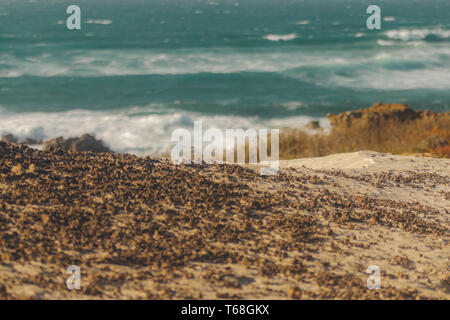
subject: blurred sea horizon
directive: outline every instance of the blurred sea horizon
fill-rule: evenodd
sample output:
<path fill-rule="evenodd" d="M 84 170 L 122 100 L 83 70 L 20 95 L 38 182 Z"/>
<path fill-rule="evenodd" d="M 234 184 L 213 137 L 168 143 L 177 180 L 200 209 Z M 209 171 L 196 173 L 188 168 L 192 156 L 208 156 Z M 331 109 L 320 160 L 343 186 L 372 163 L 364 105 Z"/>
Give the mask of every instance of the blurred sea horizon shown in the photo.
<path fill-rule="evenodd" d="M 328 124 L 325 115 L 369 106 L 376 102 L 405 103 L 416 109 L 428 109 L 441 112 L 450 110 L 450 0 L 399 1 L 377 0 L 382 12 L 382 30 L 368 30 L 366 26 L 366 10 L 372 1 L 340 0 L 335 1 L 315 0 L 128 0 L 79 0 L 72 2 L 61 0 L 2 0 L 0 4 L 0 134 L 11 133 L 18 137 L 41 139 L 76 136 L 89 133 L 104 141 L 112 150 L 143 155 L 165 152 L 170 144 L 171 131 L 178 128 L 192 128 L 195 120 L 203 120 L 205 128 L 298 128 L 313 120 L 319 120 L 325 128 Z M 69 31 L 66 27 L 66 7 L 74 3 L 81 7 L 82 30 Z"/>

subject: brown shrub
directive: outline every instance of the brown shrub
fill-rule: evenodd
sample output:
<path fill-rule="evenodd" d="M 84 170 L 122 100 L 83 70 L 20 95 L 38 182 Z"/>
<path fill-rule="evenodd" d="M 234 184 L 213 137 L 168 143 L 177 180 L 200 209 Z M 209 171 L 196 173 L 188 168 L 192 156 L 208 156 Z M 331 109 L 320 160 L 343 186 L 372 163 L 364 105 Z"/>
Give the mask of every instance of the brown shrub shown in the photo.
<path fill-rule="evenodd" d="M 320 132 L 310 135 L 298 129 L 285 129 L 280 136 L 280 159 L 286 159 L 325 156 L 330 154 L 363 150 L 370 150 L 379 152 L 400 154 L 409 153 L 428 153 L 440 157 L 450 157 L 450 117 L 437 118 L 423 118 L 407 121 L 400 121 L 396 119 L 380 119 L 375 122 L 354 122 L 349 126 L 341 126 L 333 127 L 329 133 Z"/>

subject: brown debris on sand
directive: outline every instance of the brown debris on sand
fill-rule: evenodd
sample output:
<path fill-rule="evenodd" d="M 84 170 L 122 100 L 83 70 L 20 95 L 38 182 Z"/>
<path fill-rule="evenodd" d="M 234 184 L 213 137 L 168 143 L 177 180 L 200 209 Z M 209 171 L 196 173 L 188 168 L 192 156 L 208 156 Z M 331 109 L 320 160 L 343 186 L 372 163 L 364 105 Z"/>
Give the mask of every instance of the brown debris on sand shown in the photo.
<path fill-rule="evenodd" d="M 175 165 L 169 161 L 120 154 L 64 151 L 60 149 L 41 151 L 0 141 L 0 299 L 116 298 L 133 299 L 206 299 L 226 298 L 245 299 L 407 299 L 430 298 L 447 299 L 449 222 L 447 210 L 433 202 L 418 202 L 404 192 L 421 192 L 419 182 L 423 178 L 422 187 L 430 188 L 430 199 L 439 199 L 441 205 L 449 204 L 441 192 L 449 192 L 448 175 L 435 173 L 420 177 L 406 171 L 397 177 L 382 173 L 362 176 L 330 170 L 314 170 L 303 167 L 284 168 L 274 177 L 262 177 L 250 167 L 227 165 Z M 366 268 L 372 264 L 379 264 L 382 271 L 382 290 L 368 290 Z M 66 286 L 66 267 L 76 265 L 81 268 L 82 289 L 70 291 Z M 418 185 L 409 187 L 411 180 Z M 404 190 L 396 197 L 394 192 Z"/>

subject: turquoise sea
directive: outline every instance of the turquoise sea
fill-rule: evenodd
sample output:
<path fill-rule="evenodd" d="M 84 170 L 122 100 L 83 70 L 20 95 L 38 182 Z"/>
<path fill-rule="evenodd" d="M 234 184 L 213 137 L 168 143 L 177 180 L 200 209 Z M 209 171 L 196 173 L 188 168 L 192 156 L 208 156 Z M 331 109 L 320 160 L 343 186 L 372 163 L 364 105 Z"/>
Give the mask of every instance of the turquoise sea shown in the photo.
<path fill-rule="evenodd" d="M 204 120 L 204 126 L 221 128 L 300 127 L 312 119 L 319 119 L 326 128 L 325 115 L 329 112 L 338 112 L 369 106 L 375 102 L 402 102 L 418 109 L 427 108 L 436 111 L 450 111 L 450 0 L 217 0 L 0 0 L 0 134 L 11 133 L 19 137 L 50 138 L 63 135 L 67 137 L 90 133 L 103 140 L 115 151 L 148 154 L 164 151 L 170 143 L 171 131 L 181 127 L 192 128 L 194 120 Z M 76 3 L 81 9 L 81 30 L 67 30 L 66 25 L 66 7 Z M 380 5 L 382 18 L 381 30 L 367 30 L 367 7 L 372 4 Z"/>

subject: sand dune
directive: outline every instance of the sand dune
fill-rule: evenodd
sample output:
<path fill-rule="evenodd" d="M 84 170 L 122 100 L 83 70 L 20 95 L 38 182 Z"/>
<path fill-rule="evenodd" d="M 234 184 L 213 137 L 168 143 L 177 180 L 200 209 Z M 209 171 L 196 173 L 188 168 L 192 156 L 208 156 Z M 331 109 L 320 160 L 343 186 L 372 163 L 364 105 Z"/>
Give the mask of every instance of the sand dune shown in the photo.
<path fill-rule="evenodd" d="M 288 168 L 298 168 L 304 166 L 313 169 L 364 169 L 364 172 L 377 172 L 396 171 L 417 170 L 425 172 L 437 172 L 446 176 L 450 175 L 450 159 L 440 159 L 427 157 L 407 156 L 402 156 L 390 154 L 386 154 L 370 151 L 360 151 L 351 153 L 343 153 L 317 158 L 309 158 L 280 161 L 280 166 Z"/>
<path fill-rule="evenodd" d="M 188 298 L 283 299 L 291 298 L 312 299 L 450 299 L 449 242 L 450 160 L 387 155 L 367 151 L 319 158 L 282 161 L 279 174 L 268 177 L 260 176 L 254 166 L 182 165 L 177 166 L 166 160 L 114 154 L 73 153 L 60 150 L 42 151 L 0 142 L 0 297 L 9 299 L 28 298 L 58 299 L 65 298 L 184 299 Z M 65 268 L 76 264 L 82 269 L 81 290 L 67 290 Z M 381 289 L 368 290 L 366 268 L 375 264 L 381 269 Z"/>

